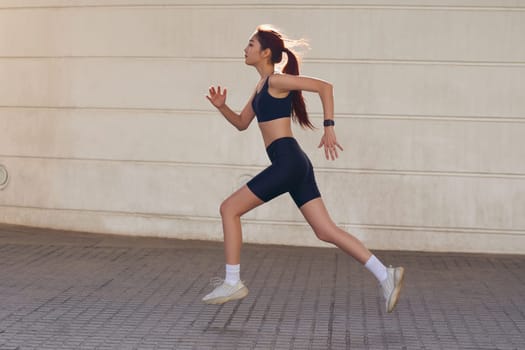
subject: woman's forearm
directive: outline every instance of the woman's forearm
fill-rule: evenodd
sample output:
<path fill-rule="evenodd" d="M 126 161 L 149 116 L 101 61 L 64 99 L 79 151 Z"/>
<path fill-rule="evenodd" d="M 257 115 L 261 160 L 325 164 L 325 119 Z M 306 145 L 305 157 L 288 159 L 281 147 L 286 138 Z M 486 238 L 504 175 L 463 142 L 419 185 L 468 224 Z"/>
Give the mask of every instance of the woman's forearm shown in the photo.
<path fill-rule="evenodd" d="M 235 127 L 239 130 L 244 130 L 245 128 L 242 124 L 241 116 L 232 110 L 225 104 L 218 108 L 218 109 L 225 118 Z"/>
<path fill-rule="evenodd" d="M 324 115 L 324 119 L 333 119 L 334 117 L 334 106 L 333 87 L 331 84 L 327 83 L 326 84 L 323 88 L 319 93 L 323 108 Z"/>

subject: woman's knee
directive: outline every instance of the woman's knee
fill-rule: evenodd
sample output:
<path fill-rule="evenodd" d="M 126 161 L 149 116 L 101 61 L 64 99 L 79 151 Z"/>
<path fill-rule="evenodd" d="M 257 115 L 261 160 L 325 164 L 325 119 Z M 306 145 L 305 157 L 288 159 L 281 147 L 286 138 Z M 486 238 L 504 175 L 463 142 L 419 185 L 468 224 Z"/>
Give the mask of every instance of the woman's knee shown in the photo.
<path fill-rule="evenodd" d="M 319 228 L 314 228 L 314 233 L 316 234 L 317 238 L 324 242 L 333 243 L 334 241 L 334 237 L 336 233 L 335 230 L 337 229 L 334 224 L 334 226 L 330 225 L 330 226 Z"/>
<path fill-rule="evenodd" d="M 219 210 L 221 217 L 227 216 L 227 215 L 229 211 L 229 204 L 227 199 L 220 204 Z"/>
<path fill-rule="evenodd" d="M 238 211 L 230 198 L 226 198 L 221 204 L 219 209 L 221 217 L 226 217 L 239 216 Z"/>

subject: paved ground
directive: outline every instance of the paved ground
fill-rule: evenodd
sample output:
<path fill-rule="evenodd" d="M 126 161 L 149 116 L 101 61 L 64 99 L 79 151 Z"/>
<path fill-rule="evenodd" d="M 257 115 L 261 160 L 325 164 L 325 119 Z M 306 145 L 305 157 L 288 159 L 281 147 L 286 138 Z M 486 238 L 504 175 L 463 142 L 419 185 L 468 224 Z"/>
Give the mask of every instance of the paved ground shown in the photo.
<path fill-rule="evenodd" d="M 394 265 L 401 264 L 407 268 L 407 279 L 401 301 L 393 314 L 385 314 L 377 286 L 372 276 L 358 264 L 335 249 L 307 248 L 246 245 L 243 251 L 242 276 L 252 292 L 245 300 L 220 306 L 206 306 L 199 300 L 210 289 L 208 282 L 211 277 L 223 274 L 222 244 L 161 239 L 106 236 L 0 226 L 0 349 L 327 349 L 525 349 L 525 256 L 438 254 L 376 251 L 379 257 Z"/>

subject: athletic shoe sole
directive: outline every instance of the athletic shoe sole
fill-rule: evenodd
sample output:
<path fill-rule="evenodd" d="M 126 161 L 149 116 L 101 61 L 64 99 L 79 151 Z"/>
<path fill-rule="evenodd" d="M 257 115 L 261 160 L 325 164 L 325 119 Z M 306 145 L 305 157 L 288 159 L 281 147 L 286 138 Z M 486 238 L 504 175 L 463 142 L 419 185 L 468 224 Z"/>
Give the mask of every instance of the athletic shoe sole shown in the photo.
<path fill-rule="evenodd" d="M 243 287 L 232 294 L 227 296 L 218 297 L 204 301 L 204 303 L 209 304 L 217 305 L 226 303 L 226 302 L 245 298 L 248 295 L 249 291 L 244 285 Z"/>
<path fill-rule="evenodd" d="M 404 269 L 403 267 L 399 267 L 395 273 L 395 274 L 394 278 L 398 280 L 396 282 L 396 286 L 390 298 L 388 308 L 386 312 L 391 313 L 396 306 L 399 299 L 399 296 L 403 285 L 404 279 Z"/>

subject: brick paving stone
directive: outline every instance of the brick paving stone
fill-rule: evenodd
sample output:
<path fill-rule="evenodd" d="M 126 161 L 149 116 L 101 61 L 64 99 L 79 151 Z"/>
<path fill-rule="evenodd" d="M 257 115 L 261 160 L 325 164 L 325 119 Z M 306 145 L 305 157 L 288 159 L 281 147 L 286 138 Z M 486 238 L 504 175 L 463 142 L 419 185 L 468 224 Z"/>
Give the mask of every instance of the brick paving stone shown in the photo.
<path fill-rule="evenodd" d="M 242 275 L 251 292 L 244 300 L 219 306 L 204 305 L 200 298 L 210 290 L 209 278 L 223 274 L 223 249 L 220 243 L 114 236 L 66 232 L 0 225 L 0 350 L 27 349 L 265 349 L 500 349 L 504 350 L 525 349 L 525 255 L 456 254 L 376 251 L 376 255 L 389 264 L 403 264 L 407 270 L 405 289 L 395 313 L 386 314 L 376 281 L 363 267 L 336 249 L 245 245 L 243 252 Z"/>

